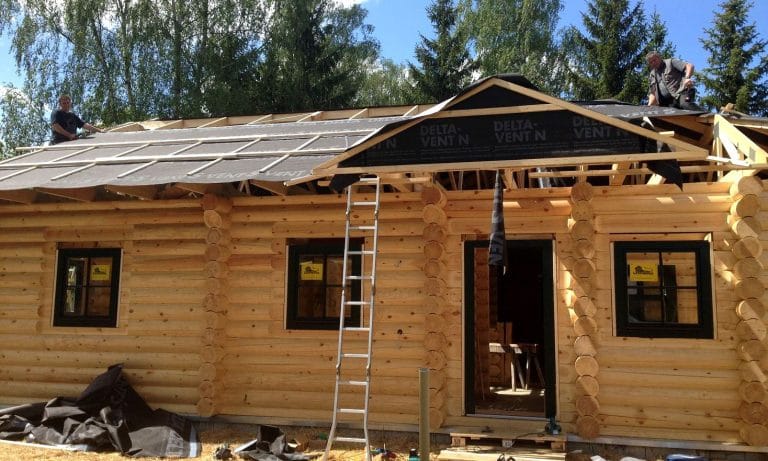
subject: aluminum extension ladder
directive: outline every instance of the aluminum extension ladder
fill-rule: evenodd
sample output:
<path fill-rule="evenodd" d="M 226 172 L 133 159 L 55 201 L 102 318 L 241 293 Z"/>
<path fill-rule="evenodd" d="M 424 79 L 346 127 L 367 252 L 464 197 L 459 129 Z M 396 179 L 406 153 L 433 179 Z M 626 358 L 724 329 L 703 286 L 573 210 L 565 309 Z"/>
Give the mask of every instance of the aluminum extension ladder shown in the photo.
<path fill-rule="evenodd" d="M 375 295 L 376 265 L 381 182 L 379 177 L 362 178 L 347 188 L 346 226 L 345 235 L 343 269 L 343 284 L 341 298 L 338 344 L 332 423 L 322 461 L 328 460 L 332 445 L 335 441 L 364 444 L 367 461 L 371 461 L 371 451 L 368 427 L 368 417 L 371 379 L 371 367 Z M 336 435 L 338 420 L 341 413 L 353 418 L 362 418 L 363 437 L 341 437 Z M 362 388 L 363 401 L 351 408 L 340 406 L 340 393 L 342 389 L 349 389 L 354 387 Z M 357 332 L 367 333 L 367 351 L 350 351 L 351 345 L 345 343 L 345 336 Z M 345 326 L 345 311 L 359 307 L 360 325 Z M 350 248 L 351 233 L 358 237 L 368 237 L 369 249 L 362 245 L 359 250 Z M 360 283 L 360 300 L 351 300 L 348 291 L 354 283 Z M 360 257 L 360 274 L 353 274 L 350 266 L 350 257 Z M 366 193 L 370 195 L 370 187 L 375 188 L 375 198 L 361 201 L 355 200 L 354 196 Z M 346 359 L 353 363 L 349 370 L 341 368 Z M 354 394 L 353 398 L 357 401 L 358 395 Z M 360 191 L 365 187 L 368 191 Z"/>

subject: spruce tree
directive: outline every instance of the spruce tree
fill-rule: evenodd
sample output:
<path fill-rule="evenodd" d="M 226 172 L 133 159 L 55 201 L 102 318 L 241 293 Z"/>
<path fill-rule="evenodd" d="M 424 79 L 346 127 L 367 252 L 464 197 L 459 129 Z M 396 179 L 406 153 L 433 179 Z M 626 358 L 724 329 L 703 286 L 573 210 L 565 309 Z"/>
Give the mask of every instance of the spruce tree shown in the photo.
<path fill-rule="evenodd" d="M 591 0 L 587 5 L 587 13 L 581 13 L 585 34 L 572 25 L 565 33 L 564 45 L 568 53 L 567 63 L 569 74 L 570 93 L 576 98 L 585 100 L 611 98 L 634 103 L 640 102 L 647 92 L 643 85 L 643 74 L 645 70 L 645 59 L 647 39 L 647 30 L 642 1 L 630 7 L 629 0 Z"/>
<path fill-rule="evenodd" d="M 421 43 L 417 45 L 415 51 L 416 57 L 421 67 L 417 68 L 413 63 L 409 63 L 409 68 L 416 85 L 416 89 L 420 96 L 420 102 L 434 102 L 441 101 L 457 94 L 471 82 L 474 65 L 467 46 L 468 42 L 466 35 L 457 28 L 457 10 L 452 0 L 435 0 L 427 9 L 428 16 L 434 27 L 436 38 L 433 40 L 421 35 Z"/>
<path fill-rule="evenodd" d="M 759 38 L 755 23 L 747 24 L 747 18 L 751 4 L 745 0 L 726 0 L 720 6 L 721 13 L 715 13 L 713 27 L 704 30 L 708 35 L 700 41 L 709 54 L 707 61 L 708 67 L 698 74 L 706 90 L 706 96 L 702 98 L 702 104 L 711 109 L 718 109 L 729 103 L 733 103 L 736 110 L 754 115 L 764 116 L 768 114 L 768 56 L 765 52 L 766 48 L 766 40 Z"/>

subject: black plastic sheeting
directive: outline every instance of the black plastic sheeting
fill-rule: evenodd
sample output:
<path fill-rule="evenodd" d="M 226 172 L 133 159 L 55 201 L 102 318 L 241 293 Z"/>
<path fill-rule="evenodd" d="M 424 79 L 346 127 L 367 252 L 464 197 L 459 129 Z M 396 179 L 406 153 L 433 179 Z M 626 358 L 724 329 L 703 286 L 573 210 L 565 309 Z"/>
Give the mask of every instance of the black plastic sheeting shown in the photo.
<path fill-rule="evenodd" d="M 176 414 L 160 409 L 152 410 L 135 390 L 130 385 L 122 372 L 122 364 L 112 365 L 105 373 L 96 377 L 86 389 L 76 399 L 60 397 L 44 402 L 21 405 L 0 410 L 0 439 L 56 446 L 73 446 L 82 451 L 117 451 L 127 456 L 138 457 L 167 457 L 186 458 L 200 456 L 200 446 L 195 428 L 190 421 Z"/>

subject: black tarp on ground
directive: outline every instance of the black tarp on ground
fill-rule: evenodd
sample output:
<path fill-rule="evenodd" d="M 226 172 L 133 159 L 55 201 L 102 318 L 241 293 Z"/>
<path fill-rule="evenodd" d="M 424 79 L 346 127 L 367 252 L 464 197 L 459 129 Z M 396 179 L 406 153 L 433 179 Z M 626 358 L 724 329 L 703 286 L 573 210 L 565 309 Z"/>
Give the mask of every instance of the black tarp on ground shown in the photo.
<path fill-rule="evenodd" d="M 190 421 L 176 414 L 160 409 L 152 410 L 127 381 L 122 372 L 122 364 L 112 366 L 104 373 L 96 377 L 77 399 L 58 397 L 49 401 L 22 405 L 0 410 L 0 439 L 50 445 L 76 446 L 82 451 L 117 451 L 127 456 L 140 457 L 196 457 L 201 453 L 196 431 Z"/>

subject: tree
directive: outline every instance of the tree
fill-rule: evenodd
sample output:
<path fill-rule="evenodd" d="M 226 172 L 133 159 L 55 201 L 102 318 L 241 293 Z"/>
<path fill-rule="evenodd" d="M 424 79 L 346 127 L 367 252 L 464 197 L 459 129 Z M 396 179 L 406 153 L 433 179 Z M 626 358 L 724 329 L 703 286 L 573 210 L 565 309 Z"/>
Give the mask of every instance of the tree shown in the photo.
<path fill-rule="evenodd" d="M 49 111 L 43 106 L 34 104 L 22 90 L 12 87 L 0 87 L 0 160 L 18 154 L 15 150 L 18 147 L 43 144 L 50 136 Z"/>
<path fill-rule="evenodd" d="M 372 36 L 372 27 L 363 23 L 367 11 L 358 5 L 347 8 L 339 6 L 331 0 L 270 0 L 270 9 L 273 15 L 264 48 L 264 60 L 259 67 L 259 90 L 261 94 L 259 108 L 266 112 L 290 112 L 348 107 L 355 99 L 364 82 L 366 65 L 374 62 L 378 57 L 379 44 Z"/>
<path fill-rule="evenodd" d="M 397 64 L 389 59 L 385 59 L 368 68 L 366 78 L 355 102 L 356 106 L 361 107 L 413 104 L 416 99 L 414 84 L 408 77 L 408 67 L 403 64 Z"/>
<path fill-rule="evenodd" d="M 698 74 L 706 89 L 706 96 L 701 99 L 702 104 L 711 109 L 718 109 L 728 103 L 733 103 L 736 110 L 762 116 L 768 115 L 768 56 L 765 52 L 767 41 L 759 38 L 755 23 L 747 24 L 748 12 L 752 5 L 745 0 L 727 0 L 720 4 L 721 12 L 716 14 L 711 28 L 705 30 L 707 36 L 699 41 L 709 53 L 707 61 L 708 67 Z"/>
<path fill-rule="evenodd" d="M 409 68 L 421 101 L 426 102 L 434 102 L 441 101 L 457 94 L 467 86 L 472 80 L 472 73 L 475 68 L 468 49 L 468 38 L 464 31 L 457 28 L 457 12 L 452 0 L 434 0 L 427 9 L 428 16 L 435 30 L 436 37 L 433 41 L 420 34 L 421 42 L 415 47 L 415 55 L 421 67 L 416 67 L 413 63 L 409 63 Z"/>
<path fill-rule="evenodd" d="M 476 54 L 480 73 L 483 77 L 503 73 L 517 73 L 522 74 L 544 91 L 553 94 L 560 94 L 563 88 L 561 57 L 555 33 L 562 6 L 561 0 L 461 0 L 462 27 L 467 29 Z"/>
<path fill-rule="evenodd" d="M 646 27 L 642 1 L 630 8 L 629 0 L 591 0 L 587 5 L 587 12 L 581 14 L 584 32 L 572 26 L 565 31 L 564 46 L 568 53 L 567 63 L 568 69 L 569 91 L 574 98 L 587 100 L 607 98 L 615 98 L 627 102 L 638 103 L 648 93 L 643 86 L 643 72 L 647 50 Z"/>

